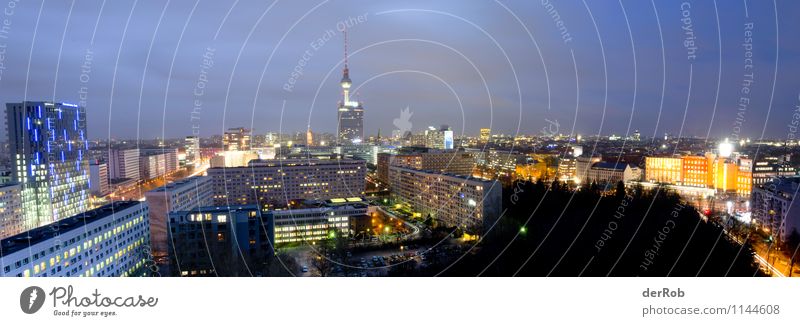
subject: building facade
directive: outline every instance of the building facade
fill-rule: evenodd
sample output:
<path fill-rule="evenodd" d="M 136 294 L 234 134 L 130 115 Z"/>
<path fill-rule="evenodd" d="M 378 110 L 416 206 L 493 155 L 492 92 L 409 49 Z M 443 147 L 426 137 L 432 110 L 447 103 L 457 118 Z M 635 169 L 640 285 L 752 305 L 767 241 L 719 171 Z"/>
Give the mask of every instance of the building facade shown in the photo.
<path fill-rule="evenodd" d="M 420 170 L 428 170 L 461 175 L 471 175 L 476 165 L 476 161 L 474 153 L 461 150 L 444 150 L 420 149 L 416 152 L 395 154 L 382 153 L 378 155 L 377 175 L 380 180 L 389 183 L 389 167 L 394 166 L 403 167 Z"/>
<path fill-rule="evenodd" d="M 35 277 L 90 276 L 136 276 L 147 275 L 149 254 L 149 222 L 147 205 L 138 201 L 118 201 L 98 208 L 84 212 L 0 241 L 2 262 L 1 276 Z"/>
<path fill-rule="evenodd" d="M 424 217 L 430 216 L 444 226 L 449 227 L 456 227 L 469 230 L 480 230 L 486 225 L 494 223 L 501 213 L 502 207 L 502 187 L 498 182 L 430 171 L 425 171 L 393 166 L 389 170 L 392 193 L 395 200 L 408 205 Z"/>
<path fill-rule="evenodd" d="M 150 235 L 153 251 L 153 255 L 157 258 L 166 257 L 168 253 L 168 213 L 174 211 L 189 211 L 198 207 L 204 207 L 213 205 L 213 193 L 211 176 L 194 176 L 170 183 L 162 187 L 154 189 L 144 194 L 150 210 Z"/>
<path fill-rule="evenodd" d="M 21 185 L 17 183 L 6 184 L 0 185 L 0 240 L 20 233 L 26 231 L 26 226 L 24 216 L 22 210 L 22 198 Z"/>
<path fill-rule="evenodd" d="M 140 179 L 140 152 L 138 148 L 132 148 L 130 149 L 110 149 L 108 156 L 108 161 L 109 179 L 130 179 L 137 183 Z"/>
<path fill-rule="evenodd" d="M 751 201 L 751 210 L 753 219 L 777 239 L 784 241 L 794 232 L 800 233 L 800 200 L 796 200 L 800 183 L 800 176 L 792 177 L 776 177 L 771 181 L 758 186 L 753 189 Z"/>
<path fill-rule="evenodd" d="M 268 218 L 274 221 L 275 243 L 278 246 L 295 243 L 306 243 L 328 239 L 337 234 L 332 232 L 337 232 L 348 237 L 352 235 L 350 226 L 352 221 L 366 216 L 369 204 L 360 197 L 352 197 L 350 198 L 336 198 L 327 201 L 317 207 L 308 207 L 279 210 L 271 210 L 266 213 Z"/>
<path fill-rule="evenodd" d="M 251 148 L 251 130 L 244 128 L 241 127 L 237 128 L 231 128 L 226 131 L 223 136 L 223 151 L 249 151 Z"/>
<path fill-rule="evenodd" d="M 251 276 L 265 260 L 274 255 L 274 241 L 272 220 L 263 217 L 257 204 L 231 207 L 201 207 L 188 211 L 177 211 L 169 214 L 170 228 L 170 249 L 172 270 L 181 276 Z"/>
<path fill-rule="evenodd" d="M 105 163 L 96 162 L 92 162 L 89 166 L 90 182 L 89 180 L 90 190 L 91 194 L 99 197 L 104 196 L 110 193 L 109 177 L 108 172 L 108 165 Z"/>
<path fill-rule="evenodd" d="M 88 146 L 85 109 L 74 104 L 45 102 L 6 103 L 8 143 L 13 162 L 12 167 L 13 180 L 21 184 L 23 201 L 23 211 L 26 227 L 33 228 L 89 210 L 89 175 Z"/>
<path fill-rule="evenodd" d="M 251 160 L 247 166 L 228 168 L 212 168 L 207 171 L 213 182 L 215 205 L 241 205 L 252 204 L 285 206 L 287 202 L 297 199 L 310 199 L 321 200 L 333 198 L 362 196 L 365 192 L 366 165 L 364 161 L 347 159 L 338 160 L 326 159 L 291 159 L 277 160 Z"/>

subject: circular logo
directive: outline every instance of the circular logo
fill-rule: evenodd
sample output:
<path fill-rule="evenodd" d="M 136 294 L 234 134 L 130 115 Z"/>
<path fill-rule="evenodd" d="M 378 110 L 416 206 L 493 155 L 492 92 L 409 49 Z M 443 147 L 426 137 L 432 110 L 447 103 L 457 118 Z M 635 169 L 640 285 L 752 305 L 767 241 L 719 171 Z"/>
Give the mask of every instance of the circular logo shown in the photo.
<path fill-rule="evenodd" d="M 23 312 L 27 314 L 33 314 L 37 312 L 43 305 L 45 300 L 45 293 L 43 289 L 37 286 L 30 286 L 22 291 L 20 298 L 20 307 Z"/>

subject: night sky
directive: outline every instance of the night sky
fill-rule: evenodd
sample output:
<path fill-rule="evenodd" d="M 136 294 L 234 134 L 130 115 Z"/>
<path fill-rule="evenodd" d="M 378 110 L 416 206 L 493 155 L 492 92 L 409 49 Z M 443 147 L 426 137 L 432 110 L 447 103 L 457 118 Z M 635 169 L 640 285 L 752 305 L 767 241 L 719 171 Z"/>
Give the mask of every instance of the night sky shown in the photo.
<path fill-rule="evenodd" d="M 203 137 L 221 133 L 226 128 L 244 126 L 258 133 L 303 131 L 309 124 L 315 132 L 334 132 L 343 56 L 342 22 L 349 21 L 350 71 L 357 99 L 364 103 L 366 134 L 391 134 L 394 119 L 408 106 L 414 132 L 431 125 L 449 124 L 457 133 L 477 134 L 480 127 L 491 127 L 495 133 L 536 134 L 555 120 L 562 134 L 627 134 L 638 128 L 644 137 L 669 134 L 704 137 L 787 138 L 800 91 L 800 44 L 798 40 L 800 4 L 796 1 L 588 1 L 572 0 L 460 1 L 199 1 L 46 1 L 21 0 L 11 9 L 4 0 L 1 24 L 8 33 L 0 35 L 0 100 L 13 103 L 26 99 L 79 103 L 82 86 L 85 93 L 90 139 L 180 137 L 199 132 Z M 742 112 L 738 106 L 749 72 L 753 73 L 747 109 Z M 292 80 L 292 73 L 299 65 L 303 73 Z M 747 56 L 752 54 L 752 70 L 745 66 Z M 748 23 L 752 25 L 752 44 L 747 38 Z M 203 87 L 197 95 L 198 80 Z"/>

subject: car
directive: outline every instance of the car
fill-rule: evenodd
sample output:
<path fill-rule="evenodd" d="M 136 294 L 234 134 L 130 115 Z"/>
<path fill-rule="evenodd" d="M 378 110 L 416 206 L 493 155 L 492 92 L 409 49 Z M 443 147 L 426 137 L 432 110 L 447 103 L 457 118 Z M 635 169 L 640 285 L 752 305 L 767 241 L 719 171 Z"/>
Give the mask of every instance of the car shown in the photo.
<path fill-rule="evenodd" d="M 307 266 L 303 266 L 302 268 L 302 272 L 305 273 L 307 273 L 309 270 Z"/>

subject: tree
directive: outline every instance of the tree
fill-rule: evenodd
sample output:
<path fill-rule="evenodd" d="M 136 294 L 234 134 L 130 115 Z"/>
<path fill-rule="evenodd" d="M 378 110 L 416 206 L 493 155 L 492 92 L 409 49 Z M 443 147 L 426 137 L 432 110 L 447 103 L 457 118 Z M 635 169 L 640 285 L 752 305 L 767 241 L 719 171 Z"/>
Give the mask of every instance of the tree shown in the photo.
<path fill-rule="evenodd" d="M 790 256 L 790 264 L 789 277 L 791 277 L 794 270 L 794 266 L 798 257 L 798 251 L 800 251 L 800 235 L 797 229 L 793 227 L 791 234 L 787 238 L 786 243 L 788 247 Z"/>
<path fill-rule="evenodd" d="M 625 197 L 626 193 L 626 191 L 624 183 L 622 181 L 618 181 L 616 185 L 616 190 L 615 195 L 617 199 L 621 199 Z"/>

